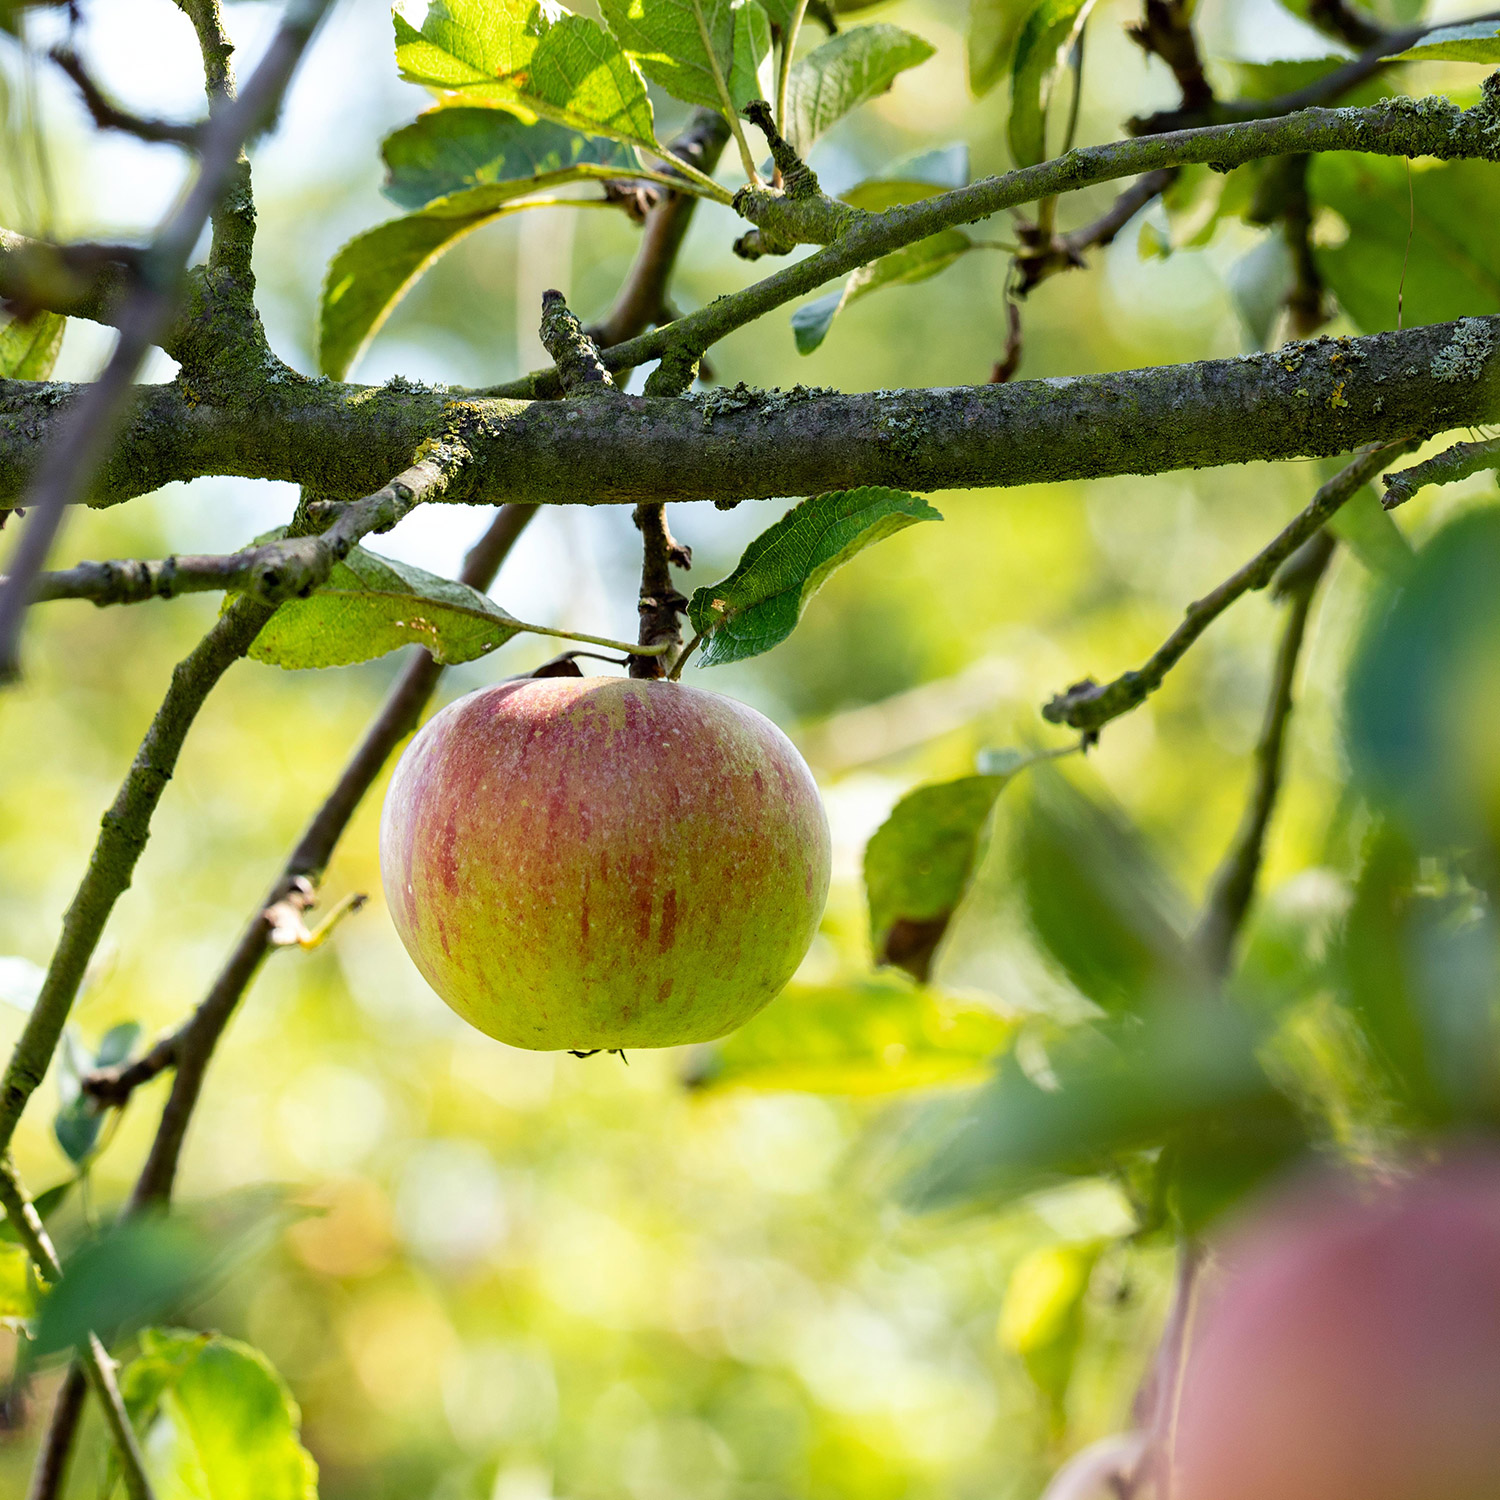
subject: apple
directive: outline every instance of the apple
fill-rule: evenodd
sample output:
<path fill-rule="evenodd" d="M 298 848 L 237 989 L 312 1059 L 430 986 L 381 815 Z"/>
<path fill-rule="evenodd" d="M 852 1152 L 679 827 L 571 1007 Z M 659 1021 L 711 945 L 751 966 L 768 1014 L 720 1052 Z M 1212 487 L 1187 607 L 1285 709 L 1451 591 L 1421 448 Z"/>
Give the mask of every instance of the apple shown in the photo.
<path fill-rule="evenodd" d="M 1380 1189 L 1358 1189 L 1348 1177 L 1321 1175 L 1280 1195 L 1228 1236 L 1221 1249 L 1219 1283 L 1208 1295 L 1185 1372 L 1176 1440 L 1174 1500 L 1496 1500 L 1500 1495 L 1500 1156 L 1473 1150 Z"/>
<path fill-rule="evenodd" d="M 830 836 L 816 786 L 803 758 L 775 725 L 746 705 L 672 681 L 556 677 L 505 682 L 470 694 L 437 713 L 414 738 L 397 765 L 385 801 L 380 840 L 383 884 L 394 924 L 411 958 L 438 995 L 477 1029 L 513 1046 L 538 1050 L 660 1047 L 711 1040 L 738 1028 L 778 993 L 803 959 L 822 915 L 830 873 Z"/>

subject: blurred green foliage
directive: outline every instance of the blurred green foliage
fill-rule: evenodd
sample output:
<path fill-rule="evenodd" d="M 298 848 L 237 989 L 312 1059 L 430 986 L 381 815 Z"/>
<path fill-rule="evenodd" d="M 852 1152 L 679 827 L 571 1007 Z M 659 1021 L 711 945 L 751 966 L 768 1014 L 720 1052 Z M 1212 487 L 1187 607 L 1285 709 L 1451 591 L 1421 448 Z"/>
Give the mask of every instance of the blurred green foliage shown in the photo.
<path fill-rule="evenodd" d="M 180 1319 L 221 1333 L 145 1332 L 125 1392 L 160 1453 L 194 1442 L 203 1471 L 275 1473 L 256 1494 L 301 1495 L 315 1455 L 325 1500 L 852 1499 L 1032 1497 L 1063 1454 L 1126 1424 L 1165 1306 L 1172 1231 L 1197 1232 L 1264 1175 L 1309 1146 L 1372 1159 L 1410 1133 L 1493 1125 L 1500 1103 L 1492 894 L 1500 845 L 1493 486 L 1423 493 L 1395 519 L 1351 508 L 1310 644 L 1260 900 L 1222 998 L 1193 958 L 1190 916 L 1241 815 L 1279 606 L 1249 598 L 1079 765 L 977 776 L 979 752 L 1041 735 L 1036 706 L 1075 677 L 1130 667 L 1308 497 L 1321 471 L 1295 465 L 944 497 L 944 525 L 906 528 L 835 574 L 784 578 L 802 621 L 774 651 L 692 679 L 759 704 L 789 727 L 821 779 L 835 836 L 835 888 L 821 936 L 793 987 L 738 1035 L 690 1054 L 581 1059 L 514 1052 L 464 1029 L 411 970 L 377 898 L 316 952 L 276 954 L 216 1057 L 185 1161 L 184 1198 L 209 1217 L 249 1184 L 278 1183 L 304 1214 L 257 1210 L 235 1228 L 103 1227 L 125 1197 L 164 1094 L 158 1081 L 108 1124 L 77 1093 L 78 1058 L 116 1057 L 126 1026 L 154 1035 L 192 1007 L 399 667 L 394 658 L 318 674 L 238 666 L 200 720 L 90 982 L 51 1109 L 28 1116 L 16 1153 L 65 1258 L 33 1355 L 67 1347 L 83 1328 Z M 0 1000 L 24 1002 L 106 805 L 172 668 L 214 616 L 208 599 L 104 612 L 58 604 L 37 612 L 29 678 L 0 707 Z M 1088 270 L 1046 281 L 1025 304 L 1025 377 L 1234 354 L 1274 332 L 1233 288 L 1247 255 L 1277 267 L 1258 168 L 1192 174 Z M 455 244 L 396 308 L 355 374 L 493 382 L 541 363 L 532 333 L 541 287 L 559 283 L 585 319 L 605 312 L 636 244 L 623 214 L 498 214 L 404 243 L 398 283 L 441 242 Z M 350 7 L 257 164 L 263 306 L 277 348 L 310 371 L 321 270 L 338 246 L 380 219 L 378 142 L 426 102 L 393 77 L 383 19 Z M 965 62 L 964 16 L 935 0 L 901 0 L 888 12 L 938 50 L 824 139 L 813 159 L 829 190 L 895 203 L 968 172 L 890 166 L 967 141 L 977 174 L 1010 165 L 1010 141 L 1037 142 L 1078 5 L 1047 5 L 1019 100 L 971 95 L 1006 78 L 1027 7 L 975 0 Z M 1414 169 L 1336 158 L 1313 168 L 1320 263 L 1343 308 L 1333 332 L 1394 326 L 1403 271 L 1406 322 L 1492 305 L 1495 172 L 1465 165 Z M 1005 349 L 1004 261 L 969 254 L 841 302 L 837 330 L 804 362 L 783 317 L 739 331 L 713 353 L 722 380 L 789 385 L 800 377 L 852 389 L 983 380 Z M 538 518 L 494 590 L 516 615 L 617 637 L 633 630 L 637 539 L 624 517 L 582 508 Z M 291 513 L 285 489 L 208 483 L 74 520 L 67 545 L 82 557 L 233 547 Z M 1175 102 L 1105 5 L 1092 20 L 1078 139 L 1112 139 L 1123 116 Z M 55 220 L 109 235 L 109 158 L 66 122 L 52 137 Z M 722 576 L 777 512 L 761 504 L 730 514 L 679 506 L 672 526 L 695 549 L 695 579 Z M 674 291 L 688 308 L 755 274 L 729 254 L 730 216 L 701 210 Z M 420 511 L 390 541 L 402 559 L 451 576 L 478 517 Z M 1263 63 L 1267 95 L 1306 81 L 1273 50 L 1248 59 L 1233 6 L 1206 28 L 1218 80 Z M 323 896 L 377 890 L 376 791 L 336 855 Z M 922 956 L 926 988 L 873 966 L 897 918 L 942 923 Z M 445 697 L 539 662 L 549 648 L 524 636 L 448 675 Z M 31 1314 L 33 1283 L 0 1226 L 0 1319 Z M 0 1445 L 0 1489 L 22 1492 L 31 1433 Z M 0 186 L 7 225 L 38 195 L 31 167 Z M 101 346 L 73 326 L 63 367 L 84 374 Z M 104 1438 L 91 1424 L 77 1492 L 106 1470 Z M 1106 207 L 1104 191 L 1061 207 L 1069 225 Z M 1424 66 L 1411 87 L 1473 78 Z M 0 1006 L 0 1043 L 21 1027 L 15 1003 Z M 954 816 L 900 824 L 930 799 Z M 345 337 L 336 364 L 351 358 L 373 315 Z M 654 100 L 664 138 L 682 111 Z"/>

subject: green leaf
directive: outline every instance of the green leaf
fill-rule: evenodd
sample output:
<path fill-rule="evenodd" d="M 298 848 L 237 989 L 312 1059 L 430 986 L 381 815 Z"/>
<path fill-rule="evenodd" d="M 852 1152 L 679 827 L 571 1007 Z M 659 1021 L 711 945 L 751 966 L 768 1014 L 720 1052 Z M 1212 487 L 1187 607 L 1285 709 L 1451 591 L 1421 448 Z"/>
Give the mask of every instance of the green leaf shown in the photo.
<path fill-rule="evenodd" d="M 921 38 L 890 24 L 876 24 L 840 32 L 795 63 L 790 74 L 786 122 L 782 122 L 783 134 L 803 158 L 817 139 L 835 123 L 863 103 L 885 92 L 900 73 L 932 57 L 935 48 Z"/>
<path fill-rule="evenodd" d="M 0 378 L 30 381 L 44 381 L 50 378 L 60 351 L 66 326 L 66 318 L 50 312 L 41 312 L 25 322 L 13 320 L 0 327 Z"/>
<path fill-rule="evenodd" d="M 764 7 L 755 0 L 736 0 L 734 7 L 734 50 L 733 63 L 727 80 L 731 98 L 737 112 L 755 98 L 769 99 L 774 87 L 771 22 Z"/>
<path fill-rule="evenodd" d="M 843 201 L 868 212 L 881 212 L 891 207 L 904 206 L 968 184 L 970 177 L 968 145 L 962 141 L 920 155 L 893 166 L 887 174 L 865 180 L 840 195 Z"/>
<path fill-rule="evenodd" d="M 142 1333 L 140 1355 L 124 1370 L 120 1386 L 133 1420 L 143 1427 L 148 1476 L 161 1500 L 317 1500 L 317 1465 L 300 1441 L 300 1413 L 286 1385 L 262 1353 L 245 1344 L 219 1335 L 151 1329 Z"/>
<path fill-rule="evenodd" d="M 1493 65 L 1500 62 L 1500 25 L 1492 20 L 1443 27 L 1433 31 L 1416 44 L 1395 56 L 1402 60 L 1429 61 L 1461 61 Z"/>
<path fill-rule="evenodd" d="M 469 189 L 520 182 L 522 191 L 535 191 L 580 178 L 579 167 L 598 167 L 601 175 L 627 175 L 640 164 L 633 148 L 543 121 L 527 124 L 503 110 L 455 106 L 431 110 L 385 139 L 381 152 L 388 171 L 384 193 L 401 208 L 415 210 Z"/>
<path fill-rule="evenodd" d="M 99 1044 L 94 1061 L 94 1068 L 107 1068 L 116 1066 L 126 1060 L 134 1048 L 142 1033 L 140 1024 L 132 1021 L 118 1024 L 105 1033 Z"/>
<path fill-rule="evenodd" d="M 898 490 L 874 486 L 828 493 L 802 501 L 747 546 L 736 569 L 722 581 L 695 591 L 688 608 L 693 629 L 706 638 L 700 662 L 705 666 L 746 659 L 771 649 L 791 634 L 809 600 L 835 570 L 868 546 L 919 521 L 941 519 L 941 515 L 923 499 Z"/>
<path fill-rule="evenodd" d="M 919 1210 L 958 1206 L 996 1208 L 1066 1177 L 1094 1175 L 1118 1163 L 1124 1154 L 1151 1151 L 1214 1129 L 1225 1151 L 1242 1146 L 1252 1155 L 1269 1134 L 1281 1141 L 1283 1151 L 1298 1140 L 1295 1121 L 1254 1057 L 1255 1038 L 1240 1015 L 1224 1006 L 1182 1006 L 1148 1018 L 1144 1025 L 1110 1042 L 1088 1028 L 1070 1034 L 1051 1052 L 1047 1087 L 1037 1084 L 1008 1053 L 991 1081 L 957 1101 L 941 1101 L 911 1124 L 910 1149 L 914 1162 L 906 1177 L 902 1196 Z"/>
<path fill-rule="evenodd" d="M 566 12 L 550 0 L 431 0 L 420 30 L 396 15 L 396 54 L 403 78 L 439 91 L 451 103 L 506 108 L 527 121 L 541 117 L 571 128 L 650 148 L 655 147 L 652 111 L 640 71 L 603 27 L 590 19 Z"/>
<path fill-rule="evenodd" d="M 600 9 L 611 32 L 649 79 L 682 101 L 724 111 L 725 105 L 715 74 L 728 85 L 736 64 L 737 16 L 732 0 L 601 0 Z M 759 32 L 754 23 L 753 7 L 745 7 L 741 40 L 751 48 L 760 34 L 767 43 L 759 58 L 744 60 L 741 70 L 742 81 L 751 79 L 769 49 L 769 20 Z"/>
<path fill-rule="evenodd" d="M 92 1330 L 104 1338 L 154 1320 L 199 1289 L 209 1269 L 208 1245 L 200 1233 L 184 1220 L 139 1216 L 118 1225 L 86 1243 L 65 1261 L 63 1277 L 49 1292 L 36 1323 L 30 1353 L 37 1358 L 78 1346 Z"/>
<path fill-rule="evenodd" d="M 835 316 L 847 305 L 886 286 L 916 283 L 937 275 L 973 248 L 973 241 L 960 229 L 948 229 L 897 250 L 851 273 L 841 291 L 824 296 L 795 310 L 790 319 L 798 352 L 804 355 L 812 353 L 824 340 Z"/>
<path fill-rule="evenodd" d="M 311 597 L 284 602 L 257 637 L 249 653 L 256 660 L 289 669 L 341 666 L 369 660 L 412 643 L 424 646 L 439 663 L 447 665 L 476 659 L 504 644 L 517 632 L 513 618 L 485 595 L 468 586 L 356 547 Z"/>
<path fill-rule="evenodd" d="M 431 264 L 467 234 L 502 217 L 531 208 L 557 206 L 560 200 L 519 197 L 539 185 L 534 180 L 483 185 L 433 202 L 421 211 L 376 227 L 349 241 L 334 257 L 325 276 L 320 308 L 318 360 L 321 373 L 341 380 L 370 343 L 406 292 Z M 576 180 L 600 170 L 580 163 L 553 181 Z"/>
<path fill-rule="evenodd" d="M 1094 0 L 1041 0 L 1028 15 L 1017 41 L 1011 71 L 1011 106 L 1007 131 L 1014 161 L 1019 168 L 1036 164 L 1047 158 L 1046 117 L 1054 85 L 1067 55 L 1087 20 Z"/>
<path fill-rule="evenodd" d="M 36 1302 L 36 1291 L 29 1254 L 16 1243 L 0 1244 L 0 1320 L 27 1319 L 34 1314 Z"/>
<path fill-rule="evenodd" d="M 1018 33 L 1027 14 L 1027 0 L 970 0 L 967 40 L 967 61 L 969 85 L 974 97 L 982 97 L 1006 74 L 1012 57 Z"/>
<path fill-rule="evenodd" d="M 1345 716 L 1351 761 L 1364 791 L 1398 818 L 1422 854 L 1458 847 L 1500 863 L 1500 739 L 1488 728 L 1500 678 L 1500 596 L 1494 584 L 1500 573 L 1500 509 L 1490 506 L 1461 515 L 1435 533 L 1417 553 L 1397 593 L 1387 590 L 1383 606 L 1373 609 L 1347 678 Z"/>
<path fill-rule="evenodd" d="M 918 788 L 904 796 L 866 846 L 863 869 L 869 908 L 871 942 L 876 962 L 903 968 L 921 983 L 928 979 L 936 950 L 971 881 L 995 801 L 1014 773 L 974 776 Z"/>
<path fill-rule="evenodd" d="M 1061 1416 L 1083 1330 L 1083 1309 L 1095 1265 L 1103 1246 L 1100 1242 L 1042 1247 L 1023 1257 L 1009 1275 L 997 1330 L 1001 1344 L 1021 1358 L 1033 1382 L 1047 1399 L 1055 1423 Z"/>
<path fill-rule="evenodd" d="M 774 1003 L 729 1038 L 706 1049 L 694 1060 L 687 1082 L 698 1088 L 740 1087 L 852 1095 L 869 1095 L 976 1079 L 1007 1044 L 1014 1027 L 986 1008 L 884 976 L 825 986 L 791 984 Z"/>
<path fill-rule="evenodd" d="M 1401 292 L 1406 326 L 1447 321 L 1467 316 L 1500 312 L 1500 241 L 1492 231 L 1498 198 L 1494 168 L 1485 162 L 1455 162 L 1434 167 L 1408 166 L 1404 160 L 1379 158 L 1353 153 L 1333 153 L 1314 157 L 1308 182 L 1313 199 L 1334 209 L 1348 224 L 1349 236 L 1341 246 L 1316 250 L 1318 269 L 1344 309 L 1361 330 L 1372 333 L 1396 328 Z"/>
<path fill-rule="evenodd" d="M 1202 977 L 1184 937 L 1186 905 L 1138 832 L 1117 810 L 1087 795 L 1060 775 L 1038 772 L 1021 822 L 1016 858 L 1027 914 L 1036 936 L 1081 993 L 1105 1011 L 1135 1010 L 1166 995 L 1199 998 Z"/>

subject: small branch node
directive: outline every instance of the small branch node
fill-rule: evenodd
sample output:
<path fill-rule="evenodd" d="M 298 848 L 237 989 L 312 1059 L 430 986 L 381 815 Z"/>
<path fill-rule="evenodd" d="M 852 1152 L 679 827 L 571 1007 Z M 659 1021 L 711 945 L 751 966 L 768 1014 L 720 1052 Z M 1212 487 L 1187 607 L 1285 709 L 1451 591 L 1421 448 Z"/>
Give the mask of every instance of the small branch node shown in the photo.
<path fill-rule="evenodd" d="M 616 388 L 595 344 L 568 306 L 562 292 L 550 288 L 542 294 L 541 341 L 556 365 L 565 396 L 585 396 L 615 393 Z"/>

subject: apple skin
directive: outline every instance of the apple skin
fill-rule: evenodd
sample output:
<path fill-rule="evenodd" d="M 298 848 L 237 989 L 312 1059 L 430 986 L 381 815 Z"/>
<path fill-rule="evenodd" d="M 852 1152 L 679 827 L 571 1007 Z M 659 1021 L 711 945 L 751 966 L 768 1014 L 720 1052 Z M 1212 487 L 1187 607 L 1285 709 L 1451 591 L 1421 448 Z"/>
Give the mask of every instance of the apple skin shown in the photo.
<path fill-rule="evenodd" d="M 1210 1295 L 1185 1375 L 1176 1447 L 1174 1500 L 1496 1500 L 1500 1495 L 1500 1156 L 1473 1149 L 1393 1187 L 1360 1196 L 1346 1178 L 1320 1174 L 1269 1204 L 1225 1240 L 1221 1285 Z"/>
<path fill-rule="evenodd" d="M 830 836 L 814 780 L 798 752 L 775 725 L 746 705 L 674 682 L 595 677 L 528 679 L 484 688 L 442 709 L 414 738 L 395 770 L 385 802 L 380 841 L 384 890 L 397 931 L 416 965 L 440 997 L 477 1029 L 510 1045 L 536 1050 L 662 1047 L 711 1040 L 738 1028 L 779 992 L 807 952 L 824 909 L 830 872 Z"/>

